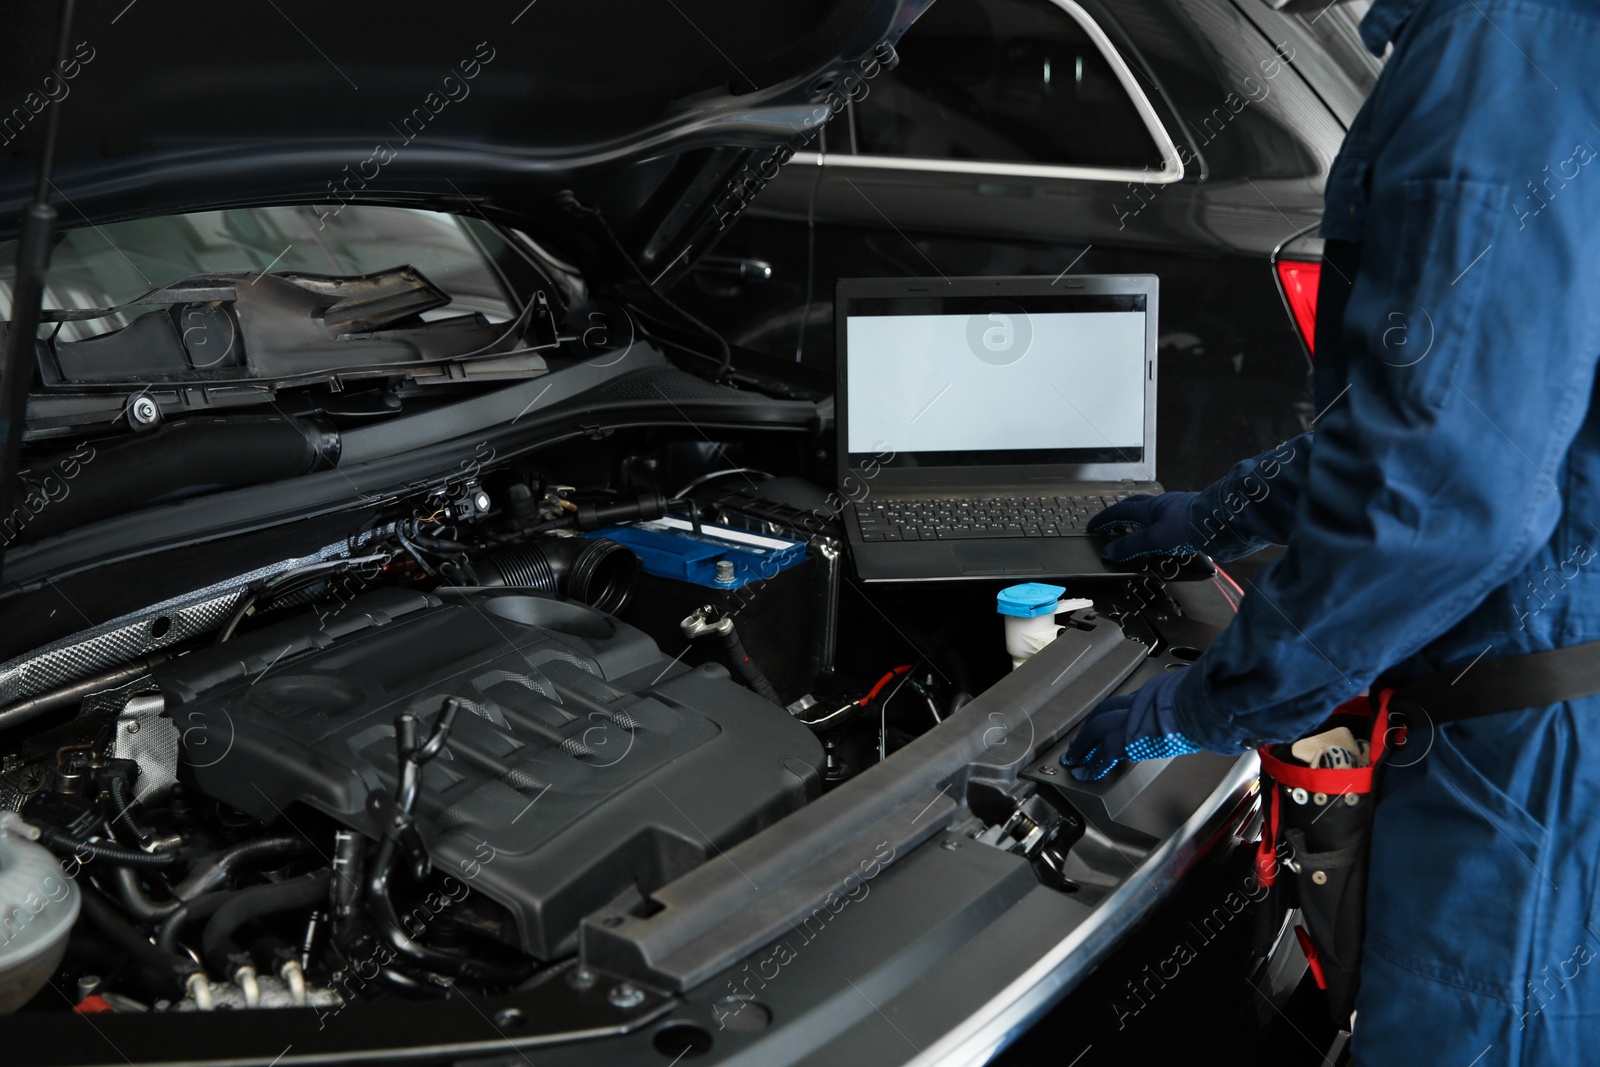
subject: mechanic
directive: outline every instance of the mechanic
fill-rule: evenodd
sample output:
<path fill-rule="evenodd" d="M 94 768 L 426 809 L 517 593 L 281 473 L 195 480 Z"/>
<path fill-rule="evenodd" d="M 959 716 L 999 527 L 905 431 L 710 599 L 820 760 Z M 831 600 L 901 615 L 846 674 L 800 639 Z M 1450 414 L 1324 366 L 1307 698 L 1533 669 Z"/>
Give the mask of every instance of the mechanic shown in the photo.
<path fill-rule="evenodd" d="M 1253 585 L 1233 622 L 1194 664 L 1096 707 L 1067 756 L 1079 778 L 1101 777 L 1117 762 L 1208 750 L 1231 754 L 1307 734 L 1337 705 L 1370 687 L 1434 674 L 1468 694 L 1521 655 L 1600 640 L 1600 414 L 1592 403 L 1600 344 L 1600 165 L 1600 88 L 1591 74 L 1600 49 L 1600 6 L 1592 0 L 1375 0 L 1360 32 L 1374 53 L 1394 44 L 1384 72 L 1351 128 L 1328 181 L 1322 236 L 1327 240 L 1317 329 L 1314 430 L 1273 454 L 1242 462 L 1204 492 L 1131 499 L 1101 513 L 1100 528 L 1136 530 L 1111 541 L 1108 559 L 1203 551 L 1224 562 L 1274 542 L 1287 550 Z M 1600 846 L 1600 697 L 1587 695 L 1438 726 L 1426 752 L 1411 751 L 1387 770 L 1373 828 L 1363 961 L 1351 1052 L 1360 1065 L 1589 1063 L 1600 1008 Z"/>

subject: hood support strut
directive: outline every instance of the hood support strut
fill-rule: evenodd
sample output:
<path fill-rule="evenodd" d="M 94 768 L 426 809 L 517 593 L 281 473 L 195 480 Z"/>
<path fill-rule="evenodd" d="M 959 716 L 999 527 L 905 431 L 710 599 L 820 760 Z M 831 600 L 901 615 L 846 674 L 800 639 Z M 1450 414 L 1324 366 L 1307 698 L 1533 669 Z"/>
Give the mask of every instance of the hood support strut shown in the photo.
<path fill-rule="evenodd" d="M 0 529 L 11 514 L 21 490 L 18 473 L 28 397 L 36 368 L 35 336 L 39 326 L 56 213 L 47 200 L 63 101 L 56 101 L 47 118 L 33 201 L 24 209 L 20 221 L 11 318 L 7 331 L 3 360 L 0 364 L 0 459 Z M 65 68 L 75 0 L 63 0 L 54 69 Z M 0 573 L 3 569 L 6 542 L 0 538 Z"/>

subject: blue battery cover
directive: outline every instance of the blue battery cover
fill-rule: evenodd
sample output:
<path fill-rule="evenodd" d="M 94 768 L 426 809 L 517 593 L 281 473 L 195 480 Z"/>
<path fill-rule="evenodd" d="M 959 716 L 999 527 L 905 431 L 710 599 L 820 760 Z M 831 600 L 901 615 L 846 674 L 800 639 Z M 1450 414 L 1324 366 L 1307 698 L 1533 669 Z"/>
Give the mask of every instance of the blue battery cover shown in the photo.
<path fill-rule="evenodd" d="M 645 571 L 653 575 L 678 579 L 713 589 L 737 589 L 749 583 L 769 579 L 806 559 L 806 544 L 715 524 L 700 523 L 698 528 L 687 520 L 668 515 L 661 519 L 606 527 L 584 534 L 590 538 L 605 538 L 626 546 L 638 556 Z M 717 564 L 723 560 L 733 563 L 732 581 L 717 581 Z"/>

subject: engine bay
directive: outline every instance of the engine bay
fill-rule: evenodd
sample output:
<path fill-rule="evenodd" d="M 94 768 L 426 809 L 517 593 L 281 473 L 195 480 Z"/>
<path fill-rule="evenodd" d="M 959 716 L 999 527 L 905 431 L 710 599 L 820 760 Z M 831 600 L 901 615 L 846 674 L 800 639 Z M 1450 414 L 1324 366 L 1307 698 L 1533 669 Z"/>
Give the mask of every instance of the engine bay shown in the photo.
<path fill-rule="evenodd" d="M 451 1010 L 467 997 L 519 997 L 515 1011 L 548 1010 L 550 1030 L 581 1031 L 590 987 L 610 989 L 599 1010 L 638 1021 L 666 1010 L 714 957 L 747 950 L 734 939 L 718 948 L 717 892 L 691 887 L 722 876 L 749 893 L 725 907 L 768 909 L 774 922 L 808 892 L 830 900 L 857 881 L 759 894 L 727 852 L 775 827 L 796 826 L 795 817 L 931 733 L 992 767 L 967 784 L 964 804 L 918 801 L 927 818 L 871 845 L 872 874 L 958 817 L 971 839 L 1024 860 L 1025 882 L 1091 903 L 1109 892 L 1069 790 L 1019 778 L 1020 759 L 1064 733 L 1068 718 L 1041 734 L 1042 713 L 996 692 L 980 724 L 946 722 L 1013 672 L 990 587 L 869 595 L 850 575 L 837 516 L 842 500 L 817 486 L 803 443 L 732 432 L 716 444 L 653 428 L 473 465 L 343 522 L 343 537 L 129 612 L 0 662 L 0 846 L 0 904 L 9 938 L 0 948 L 0 1006 L 20 1021 L 93 1013 L 146 1017 L 311 1008 L 319 1019 L 357 1007 L 401 1035 L 422 1024 L 402 1007 L 420 999 Z M 1093 609 L 1060 620 L 1120 666 L 1101 687 L 1207 639 L 1208 624 L 1187 614 L 1157 576 L 1105 578 Z M 699 931 L 675 950 L 656 918 L 664 909 Z M 1029 698 L 1094 665 L 1079 653 Z M 204 562 L 196 553 L 172 554 L 173 581 Z"/>
<path fill-rule="evenodd" d="M 502 944 L 547 961 L 575 952 L 577 921 L 599 903 L 641 909 L 650 893 L 733 842 L 820 794 L 821 745 L 810 732 L 713 668 L 676 665 L 639 631 L 583 605 L 510 592 L 436 597 L 387 590 L 360 597 L 324 621 L 295 620 L 255 633 L 238 645 L 187 657 L 179 670 L 159 676 L 176 724 L 228 748 L 214 759 L 191 760 L 195 784 L 205 794 L 265 823 L 299 802 L 317 809 L 366 839 L 393 842 L 363 875 L 364 857 L 353 847 L 343 861 L 351 895 L 364 888 L 395 948 L 433 970 L 486 979 L 492 972 L 484 957 Z M 390 897 L 389 882 L 411 872 L 414 892 L 433 887 L 459 905 L 464 885 L 473 888 L 478 914 L 455 920 L 488 939 L 464 961 L 425 949 L 409 932 L 427 927 L 431 909 L 403 917 Z M 345 638 L 275 671 L 259 669 L 288 647 L 313 640 L 308 630 Z M 448 879 L 430 887 L 426 874 L 435 867 Z M 492 973 L 511 979 L 526 977 L 513 967 Z"/>
<path fill-rule="evenodd" d="M 314 556 L 295 558 L 55 642 L 0 666 L 5 757 L 0 773 L 6 839 L 62 861 L 61 889 L 81 911 L 42 948 L 49 967 L 0 960 L 0 986 L 15 986 L 11 1009 L 36 996 L 44 973 L 74 1007 L 129 1011 L 336 1005 L 373 996 L 450 996 L 456 989 L 509 990 L 578 952 L 579 921 L 598 910 L 648 916 L 653 892 L 797 809 L 961 705 L 926 665 L 894 664 L 877 680 L 834 670 L 841 576 L 837 531 L 825 511 L 781 504 L 715 473 L 670 499 L 662 492 L 577 491 L 516 467 L 478 469 L 425 492 Z M 0 896 L 25 915 L 31 887 L 16 870 L 0 870 Z M 870 714 L 903 689 L 913 728 Z"/>

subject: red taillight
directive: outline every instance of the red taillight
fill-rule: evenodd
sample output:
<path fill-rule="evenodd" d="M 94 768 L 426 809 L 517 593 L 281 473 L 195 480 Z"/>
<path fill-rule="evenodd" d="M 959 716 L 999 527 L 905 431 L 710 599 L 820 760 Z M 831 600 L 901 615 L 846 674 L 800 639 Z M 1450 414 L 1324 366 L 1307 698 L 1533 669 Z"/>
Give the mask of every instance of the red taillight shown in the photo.
<path fill-rule="evenodd" d="M 1318 290 L 1320 282 L 1321 261 L 1302 261 L 1279 259 L 1276 264 L 1277 275 L 1290 311 L 1309 351 L 1314 354 L 1314 338 Z"/>

